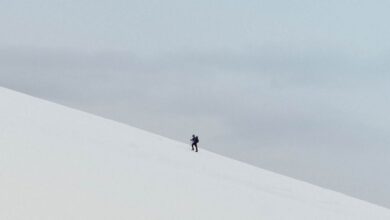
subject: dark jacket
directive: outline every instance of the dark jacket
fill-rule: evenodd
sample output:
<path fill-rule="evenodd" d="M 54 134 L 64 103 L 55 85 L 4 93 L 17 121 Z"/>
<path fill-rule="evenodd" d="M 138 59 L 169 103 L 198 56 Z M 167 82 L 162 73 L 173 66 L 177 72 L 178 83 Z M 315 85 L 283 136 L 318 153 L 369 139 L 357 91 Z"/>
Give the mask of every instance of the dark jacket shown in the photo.
<path fill-rule="evenodd" d="M 198 136 L 196 136 L 191 139 L 191 140 L 193 144 L 195 144 L 199 143 L 199 140 Z"/>

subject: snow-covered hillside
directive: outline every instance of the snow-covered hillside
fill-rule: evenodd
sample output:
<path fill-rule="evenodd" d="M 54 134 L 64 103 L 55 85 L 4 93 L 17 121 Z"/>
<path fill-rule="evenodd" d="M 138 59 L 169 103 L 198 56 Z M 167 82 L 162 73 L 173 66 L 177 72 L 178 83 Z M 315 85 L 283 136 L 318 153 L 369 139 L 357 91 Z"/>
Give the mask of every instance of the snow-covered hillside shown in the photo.
<path fill-rule="evenodd" d="M 5 220 L 187 220 L 199 219 L 206 220 L 328 220 L 390 220 L 390 210 L 331 191 L 267 171 L 200 149 L 199 153 L 191 153 L 189 145 L 172 140 L 116 122 L 68 108 L 6 89 L 0 87 L 0 219 Z"/>

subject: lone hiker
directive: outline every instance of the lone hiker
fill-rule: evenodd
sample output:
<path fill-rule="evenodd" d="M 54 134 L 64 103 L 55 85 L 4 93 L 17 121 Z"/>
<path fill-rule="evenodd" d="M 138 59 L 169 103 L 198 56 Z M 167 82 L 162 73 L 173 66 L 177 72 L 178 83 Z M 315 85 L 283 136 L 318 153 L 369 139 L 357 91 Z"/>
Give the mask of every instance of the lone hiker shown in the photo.
<path fill-rule="evenodd" d="M 193 152 L 195 148 L 195 152 L 198 152 L 198 148 L 197 144 L 199 143 L 199 139 L 198 136 L 192 135 L 192 140 L 191 138 L 192 143 L 191 147 L 192 145 L 192 150 Z"/>

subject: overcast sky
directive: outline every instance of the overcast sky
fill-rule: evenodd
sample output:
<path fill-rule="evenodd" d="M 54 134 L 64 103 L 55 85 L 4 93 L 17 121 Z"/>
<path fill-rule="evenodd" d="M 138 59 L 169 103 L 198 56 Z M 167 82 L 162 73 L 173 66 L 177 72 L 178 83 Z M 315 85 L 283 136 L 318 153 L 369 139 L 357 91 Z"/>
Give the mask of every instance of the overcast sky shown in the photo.
<path fill-rule="evenodd" d="M 175 0 L 109 0 L 36 0 L 32 1 L 0 0 L 0 85 L 113 119 L 175 139 L 186 142 L 194 132 L 200 136 L 200 147 L 271 170 L 329 188 L 390 208 L 390 87 L 390 36 L 389 19 L 390 1 L 302 0 L 275 0 L 271 1 L 251 0 L 196 0 L 191 1 Z"/>

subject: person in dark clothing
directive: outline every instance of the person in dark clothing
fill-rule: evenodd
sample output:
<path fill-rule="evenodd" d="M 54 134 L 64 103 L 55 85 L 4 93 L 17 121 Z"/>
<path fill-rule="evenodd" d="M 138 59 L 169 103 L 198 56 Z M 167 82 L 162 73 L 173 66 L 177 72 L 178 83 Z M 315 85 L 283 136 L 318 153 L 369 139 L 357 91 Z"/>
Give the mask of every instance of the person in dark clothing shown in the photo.
<path fill-rule="evenodd" d="M 199 139 L 198 136 L 192 135 L 192 140 L 191 138 L 192 143 L 191 147 L 192 145 L 192 151 L 198 152 L 198 148 L 197 144 L 199 143 Z"/>

